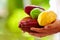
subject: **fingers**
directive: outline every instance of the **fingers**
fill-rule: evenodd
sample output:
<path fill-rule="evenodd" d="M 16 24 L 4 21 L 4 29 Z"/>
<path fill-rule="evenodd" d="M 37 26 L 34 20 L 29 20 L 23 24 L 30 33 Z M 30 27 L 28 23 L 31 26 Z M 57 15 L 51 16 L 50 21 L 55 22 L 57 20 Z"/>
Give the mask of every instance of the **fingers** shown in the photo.
<path fill-rule="evenodd" d="M 47 25 L 43 28 L 47 29 L 51 29 L 56 28 L 51 24 Z"/>
<path fill-rule="evenodd" d="M 31 35 L 39 37 L 43 37 L 54 34 L 58 32 L 58 30 L 56 29 L 52 29 L 54 30 L 48 30 L 47 32 L 43 31 L 42 33 L 42 30 L 37 33 L 30 32 Z M 34 30 L 35 30 L 35 29 L 34 28 Z"/>
<path fill-rule="evenodd" d="M 43 32 L 47 33 L 47 30 L 43 28 L 36 28 L 32 27 L 31 30 L 34 31 L 39 32 Z"/>
<path fill-rule="evenodd" d="M 40 28 L 31 28 L 32 31 L 35 31 L 39 33 L 46 33 L 51 34 L 59 32 L 60 30 L 59 30 L 56 28 L 52 29 L 48 29 Z"/>
<path fill-rule="evenodd" d="M 43 37 L 49 35 L 54 34 L 58 32 L 60 32 L 60 20 L 56 20 L 54 23 L 47 25 L 43 28 L 36 28 L 32 27 L 31 30 L 37 32 L 37 33 L 30 32 L 30 34 L 38 37 Z"/>
<path fill-rule="evenodd" d="M 31 28 L 32 31 L 36 31 L 37 33 L 30 32 L 31 35 L 39 37 L 43 37 L 54 34 L 60 31 L 56 29 L 58 28 L 51 29 L 47 29 L 41 28 Z"/>

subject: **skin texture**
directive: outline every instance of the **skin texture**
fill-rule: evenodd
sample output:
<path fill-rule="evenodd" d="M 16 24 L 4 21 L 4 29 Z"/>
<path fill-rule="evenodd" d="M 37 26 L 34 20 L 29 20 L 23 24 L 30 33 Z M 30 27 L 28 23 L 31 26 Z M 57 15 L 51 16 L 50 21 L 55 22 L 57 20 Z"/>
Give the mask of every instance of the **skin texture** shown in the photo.
<path fill-rule="evenodd" d="M 30 34 L 37 37 L 43 37 L 54 34 L 58 32 L 60 32 L 60 20 L 57 20 L 51 24 L 47 25 L 43 28 L 37 28 L 33 27 L 29 29 L 36 32 L 37 33 L 31 32 L 28 33 Z"/>

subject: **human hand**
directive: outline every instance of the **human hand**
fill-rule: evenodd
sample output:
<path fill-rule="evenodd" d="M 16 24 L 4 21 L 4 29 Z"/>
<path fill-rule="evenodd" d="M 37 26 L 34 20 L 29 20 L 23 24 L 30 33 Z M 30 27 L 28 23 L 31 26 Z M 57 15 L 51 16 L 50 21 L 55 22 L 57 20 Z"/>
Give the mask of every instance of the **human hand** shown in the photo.
<path fill-rule="evenodd" d="M 33 31 L 36 31 L 34 32 L 30 32 L 28 33 L 34 36 L 41 37 L 42 37 L 46 36 L 57 33 L 58 32 L 60 32 L 60 20 L 57 20 L 51 24 L 47 25 L 43 28 L 34 28 L 36 27 L 29 28 Z M 36 33 L 35 34 L 35 32 L 36 32 Z"/>

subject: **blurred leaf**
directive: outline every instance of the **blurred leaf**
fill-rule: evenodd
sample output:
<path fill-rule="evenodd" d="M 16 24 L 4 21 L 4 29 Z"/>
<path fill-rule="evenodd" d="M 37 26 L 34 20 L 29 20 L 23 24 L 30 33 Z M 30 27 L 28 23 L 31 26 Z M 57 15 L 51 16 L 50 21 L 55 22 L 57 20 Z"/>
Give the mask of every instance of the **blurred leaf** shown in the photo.
<path fill-rule="evenodd" d="M 29 16 L 26 14 L 25 13 L 23 10 L 19 9 L 18 9 L 13 12 L 13 13 L 10 17 L 9 19 L 8 17 L 7 25 L 8 31 L 9 29 L 11 33 L 12 31 L 13 35 L 12 33 L 13 37 L 15 37 L 12 39 L 16 40 L 14 39 L 16 37 L 17 38 L 18 36 L 20 40 L 34 40 L 34 37 L 31 36 L 27 34 L 28 35 L 25 34 L 24 36 L 21 30 L 20 28 L 19 30 L 19 26 L 18 28 L 20 20 L 24 19 L 22 18 Z"/>
<path fill-rule="evenodd" d="M 32 5 L 36 5 L 41 6 L 47 10 L 50 6 L 49 4 L 49 0 L 31 0 Z"/>
<path fill-rule="evenodd" d="M 17 8 L 22 9 L 23 9 L 23 0 L 15 0 L 15 4 Z"/>
<path fill-rule="evenodd" d="M 8 0 L 8 7 L 9 15 L 12 15 L 14 10 L 19 9 L 23 9 L 23 0 Z"/>
<path fill-rule="evenodd" d="M 27 16 L 23 10 L 18 9 L 14 11 L 12 15 L 8 18 L 8 22 L 7 23 L 8 29 L 9 29 L 13 32 L 17 32 L 19 29 L 18 25 L 19 26 L 20 19 L 21 20 L 25 17 Z"/>

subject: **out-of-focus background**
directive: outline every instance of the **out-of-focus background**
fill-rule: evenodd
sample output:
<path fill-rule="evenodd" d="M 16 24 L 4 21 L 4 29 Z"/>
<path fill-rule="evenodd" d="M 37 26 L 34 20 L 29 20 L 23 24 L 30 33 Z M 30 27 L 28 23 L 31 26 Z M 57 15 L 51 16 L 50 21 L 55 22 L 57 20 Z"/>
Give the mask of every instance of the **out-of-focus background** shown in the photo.
<path fill-rule="evenodd" d="M 38 38 L 30 35 L 26 32 L 27 33 L 23 33 L 21 29 L 20 30 L 18 26 L 20 21 L 20 20 L 29 15 L 25 14 L 24 9 L 25 6 L 30 5 L 35 5 L 40 6 L 47 10 L 49 9 L 50 5 L 49 4 L 49 0 L 0 0 L 0 40 L 51 40 L 52 38 L 52 36 L 48 36 L 43 38 Z"/>

